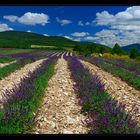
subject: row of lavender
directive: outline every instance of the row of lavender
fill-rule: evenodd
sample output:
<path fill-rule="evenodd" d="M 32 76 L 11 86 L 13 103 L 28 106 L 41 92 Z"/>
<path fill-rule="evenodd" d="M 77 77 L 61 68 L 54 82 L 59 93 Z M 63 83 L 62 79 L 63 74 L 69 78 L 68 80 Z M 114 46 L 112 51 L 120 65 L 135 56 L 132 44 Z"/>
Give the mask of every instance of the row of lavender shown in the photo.
<path fill-rule="evenodd" d="M 0 69 L 0 80 L 7 76 L 16 70 L 20 69 L 21 68 L 27 64 L 30 63 L 35 62 L 35 61 L 43 58 L 47 58 L 47 57 L 56 55 L 58 56 L 64 52 L 57 52 L 49 51 L 51 52 L 47 51 L 39 51 L 35 53 L 28 53 L 24 54 L 24 53 L 17 54 L 13 54 L 10 56 L 8 57 L 12 57 L 16 59 L 16 62 L 1 68 Z"/>
<path fill-rule="evenodd" d="M 103 61 L 102 58 L 88 57 L 81 56 L 81 57 L 78 58 L 81 59 L 82 59 L 91 63 L 97 66 L 110 73 L 114 75 L 115 76 L 119 77 L 126 82 L 132 86 L 137 89 L 140 89 L 140 79 L 139 75 L 133 74 L 134 73 L 127 71 L 129 70 L 121 69 L 120 66 L 117 66 L 111 65 Z"/>
<path fill-rule="evenodd" d="M 135 62 L 131 60 L 130 61 L 122 59 L 110 58 L 98 58 L 96 59 L 101 59 L 101 61 L 103 61 L 107 63 L 112 64 L 114 66 L 119 67 L 133 73 L 134 74 L 138 76 L 140 76 L 140 62 Z"/>
<path fill-rule="evenodd" d="M 5 67 L 0 68 L 0 80 L 5 77 L 7 76 L 16 70 L 17 70 L 21 68 L 26 65 L 26 64 L 31 63 L 37 60 L 51 56 L 55 56 L 54 55 L 58 56 L 63 54 L 67 56 L 72 56 L 72 53 L 71 52 L 55 51 L 47 51 L 43 50 L 45 51 L 41 50 L 43 51 L 39 50 L 41 51 L 36 52 L 38 51 L 34 52 L 30 53 L 31 52 L 25 53 L 14 54 L 7 56 L 4 57 L 12 58 L 16 59 L 16 62 L 5 66 Z M 10 59 L 3 59 L 3 56 L 2 59 L 0 57 L 0 60 L 2 60 L 6 61 L 7 60 L 9 61 Z"/>
<path fill-rule="evenodd" d="M 13 58 L 18 60 L 22 60 L 22 61 L 30 58 L 30 59 L 34 60 L 40 58 L 41 58 L 52 55 L 60 55 L 64 54 L 64 56 L 72 56 L 73 55 L 72 52 L 65 52 L 59 51 L 61 52 L 57 51 L 50 51 L 40 50 L 38 51 L 29 52 L 23 53 L 19 53 L 15 54 L 5 55 L 0 56 L 0 58 L 6 57 L 9 58 Z"/>
<path fill-rule="evenodd" d="M 55 54 L 55 56 L 51 56 L 46 60 L 44 60 L 40 67 L 37 68 L 33 73 L 29 72 L 27 76 L 21 79 L 21 83 L 19 85 L 15 85 L 14 89 L 10 90 L 6 90 L 2 95 L 1 103 L 0 118 L 0 133 L 8 134 L 22 133 L 26 133 L 33 128 L 34 124 L 35 115 L 36 111 L 40 104 L 42 100 L 41 100 L 44 95 L 47 82 L 54 73 L 54 66 L 56 62 L 56 61 L 60 56 L 59 54 L 58 58 Z"/>
<path fill-rule="evenodd" d="M 90 128 L 90 132 L 88 133 L 95 134 L 131 134 L 138 133 L 138 130 L 139 126 L 138 126 L 136 121 L 131 119 L 133 118 L 130 115 L 125 113 L 125 105 L 119 105 L 117 101 L 110 96 L 105 90 L 104 87 L 104 83 L 102 83 L 97 75 L 91 75 L 88 69 L 84 68 L 82 64 L 80 62 L 77 57 L 73 57 L 69 58 L 65 58 L 67 59 L 69 64 L 69 68 L 71 71 L 74 82 L 76 82 L 75 89 L 79 98 L 80 98 L 79 104 L 83 107 L 82 109 L 83 113 L 89 114 L 86 116 L 88 117 L 86 122 L 82 122 L 85 123 Z M 133 111 L 137 113 L 137 109 Z"/>

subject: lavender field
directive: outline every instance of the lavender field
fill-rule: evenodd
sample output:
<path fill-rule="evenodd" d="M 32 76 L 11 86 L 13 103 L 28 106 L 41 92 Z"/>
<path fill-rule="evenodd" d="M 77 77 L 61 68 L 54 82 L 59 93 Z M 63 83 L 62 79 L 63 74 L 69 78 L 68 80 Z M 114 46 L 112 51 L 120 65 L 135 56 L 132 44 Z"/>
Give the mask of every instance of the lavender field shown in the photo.
<path fill-rule="evenodd" d="M 139 62 L 125 60 L 125 59 L 110 58 L 87 56 L 80 56 L 73 52 L 65 51 L 53 51 L 40 50 L 36 51 L 9 53 L 0 55 L 0 130 L 0 134 L 89 134 L 93 135 L 102 134 L 139 134 L 140 112 L 140 67 Z"/>

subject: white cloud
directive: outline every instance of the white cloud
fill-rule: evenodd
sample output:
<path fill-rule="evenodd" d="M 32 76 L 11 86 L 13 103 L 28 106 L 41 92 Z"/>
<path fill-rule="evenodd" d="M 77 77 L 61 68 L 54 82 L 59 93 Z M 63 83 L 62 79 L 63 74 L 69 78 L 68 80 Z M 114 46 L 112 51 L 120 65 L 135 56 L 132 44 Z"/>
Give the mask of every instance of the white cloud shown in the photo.
<path fill-rule="evenodd" d="M 80 26 L 84 26 L 83 21 L 78 21 L 78 25 Z"/>
<path fill-rule="evenodd" d="M 140 30 L 138 31 L 127 31 L 123 32 L 125 31 L 115 30 L 101 30 L 101 31 L 96 33 L 96 34 L 92 36 L 88 36 L 83 39 L 86 40 L 91 41 L 101 44 L 108 45 L 109 47 L 113 47 L 115 43 L 119 43 L 122 47 L 123 46 L 135 43 L 140 43 Z"/>
<path fill-rule="evenodd" d="M 93 23 L 87 22 L 86 21 L 85 25 L 89 25 Z"/>
<path fill-rule="evenodd" d="M 79 22 L 78 20 L 78 25 L 81 26 L 93 26 L 95 21 L 94 20 L 90 22 L 89 21 L 83 22 L 81 19 Z"/>
<path fill-rule="evenodd" d="M 94 35 L 92 37 L 86 38 L 85 39 L 93 41 L 99 43 L 107 45 L 111 47 L 113 47 L 116 42 L 123 46 L 135 43 L 140 43 L 140 6 L 133 6 L 128 8 L 124 11 L 119 12 L 115 14 L 111 14 L 107 11 L 99 12 L 101 13 L 96 13 L 96 18 L 93 22 L 97 25 L 96 26 L 104 26 L 108 27 L 108 29 L 99 31 Z"/>
<path fill-rule="evenodd" d="M 45 36 L 50 36 L 47 34 L 42 34 Z"/>
<path fill-rule="evenodd" d="M 94 37 L 95 42 L 98 43 L 108 45 L 108 46 L 113 47 L 116 42 L 120 44 L 121 46 L 122 44 L 120 41 L 119 32 L 116 30 L 103 30 L 101 31 L 96 33 Z"/>
<path fill-rule="evenodd" d="M 109 14 L 107 11 L 104 11 L 100 13 L 96 13 L 96 20 L 95 20 L 97 25 L 110 25 L 110 24 L 115 22 L 115 20 L 114 15 Z"/>
<path fill-rule="evenodd" d="M 12 15 L 8 15 L 10 16 L 3 16 L 3 18 L 9 20 L 11 22 L 15 22 L 18 18 L 19 17 Z"/>
<path fill-rule="evenodd" d="M 83 37 L 87 35 L 89 35 L 89 33 L 87 32 L 75 32 L 71 34 L 72 36 L 79 37 Z"/>
<path fill-rule="evenodd" d="M 40 24 L 44 26 L 45 25 L 50 22 L 47 20 L 49 20 L 49 16 L 43 13 L 34 13 L 28 12 L 26 13 L 22 16 L 23 17 L 18 18 L 18 22 L 23 24 L 32 25 Z"/>
<path fill-rule="evenodd" d="M 130 7 L 125 10 L 126 11 L 118 12 L 117 14 L 113 15 L 108 13 L 108 11 L 104 11 L 100 13 L 96 13 L 96 20 L 95 18 L 96 25 L 107 25 L 111 28 L 113 29 L 124 30 L 135 30 L 140 29 L 140 6 L 132 6 L 134 7 Z"/>
<path fill-rule="evenodd" d="M 29 32 L 31 32 L 31 30 L 26 31 Z"/>
<path fill-rule="evenodd" d="M 81 41 L 81 38 L 75 38 L 77 39 L 73 39 L 73 41 Z"/>
<path fill-rule="evenodd" d="M 18 17 L 13 15 L 5 16 L 3 18 L 8 20 L 12 22 L 15 22 L 16 21 L 22 24 L 31 25 L 41 24 L 43 26 L 47 24 L 48 22 L 49 24 L 49 16 L 47 14 L 41 13 L 34 13 L 28 12 L 23 15 L 24 16 Z"/>
<path fill-rule="evenodd" d="M 59 23 L 60 23 L 61 26 L 67 25 L 73 22 L 70 20 L 64 19 L 60 20 L 60 18 L 56 17 L 56 21 Z"/>
<path fill-rule="evenodd" d="M 0 24 L 0 32 L 7 31 L 12 31 L 13 29 L 14 28 L 10 28 L 7 24 Z"/>
<path fill-rule="evenodd" d="M 97 37 L 89 36 L 86 37 L 82 39 L 92 41 L 98 39 Z"/>
<path fill-rule="evenodd" d="M 129 12 L 118 12 L 120 13 L 116 14 L 116 18 L 123 19 L 124 21 L 124 19 L 128 20 L 133 18 L 133 14 L 132 16 Z"/>

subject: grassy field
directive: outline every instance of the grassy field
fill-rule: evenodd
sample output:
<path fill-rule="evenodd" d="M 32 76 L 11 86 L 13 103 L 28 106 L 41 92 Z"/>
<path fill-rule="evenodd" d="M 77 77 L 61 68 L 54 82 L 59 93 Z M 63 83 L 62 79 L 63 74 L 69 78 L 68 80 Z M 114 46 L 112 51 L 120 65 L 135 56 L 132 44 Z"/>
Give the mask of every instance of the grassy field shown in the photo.
<path fill-rule="evenodd" d="M 31 48 L 58 48 L 55 46 L 47 46 L 35 45 L 31 45 Z"/>
<path fill-rule="evenodd" d="M 0 57 L 0 63 L 6 63 L 14 61 L 16 59 L 6 57 L 2 57 L 1 59 Z"/>
<path fill-rule="evenodd" d="M 31 49 L 17 49 L 13 48 L 15 49 L 11 48 L 0 48 L 0 55 L 3 54 L 1 55 L 8 54 L 13 54 L 27 52 L 31 52 L 35 50 Z"/>

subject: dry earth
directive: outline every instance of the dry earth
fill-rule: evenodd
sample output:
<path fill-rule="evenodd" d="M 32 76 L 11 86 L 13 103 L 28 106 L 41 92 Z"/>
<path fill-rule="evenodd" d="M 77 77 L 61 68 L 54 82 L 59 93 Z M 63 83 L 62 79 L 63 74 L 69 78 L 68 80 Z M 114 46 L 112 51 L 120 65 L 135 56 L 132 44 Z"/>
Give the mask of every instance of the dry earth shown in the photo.
<path fill-rule="evenodd" d="M 116 77 L 109 73 L 104 71 L 100 68 L 88 62 L 81 60 L 80 60 L 84 67 L 88 68 L 92 74 L 94 74 L 96 73 L 100 78 L 103 83 L 105 83 L 105 88 L 108 93 L 117 100 L 118 100 L 119 103 L 126 104 L 126 106 L 125 110 L 131 114 L 133 114 L 132 107 L 132 106 L 136 105 L 136 109 L 137 107 L 139 110 L 137 114 L 133 115 L 133 118 L 139 122 L 140 124 L 140 91 L 137 90 L 129 85 L 125 82 L 120 79 L 121 78 Z"/>
<path fill-rule="evenodd" d="M 81 121 L 81 120 L 85 120 L 85 116 L 82 115 L 80 111 L 81 111 L 81 106 L 78 105 L 78 100 L 75 93 L 74 92 L 73 84 L 74 84 L 70 76 L 70 70 L 69 72 L 67 61 L 61 57 L 58 61 L 55 67 L 55 73 L 51 79 L 49 80 L 48 85 L 46 89 L 46 93 L 41 106 L 38 111 L 36 119 L 36 126 L 33 133 L 38 134 L 78 134 L 87 133 L 87 129 Z"/>

